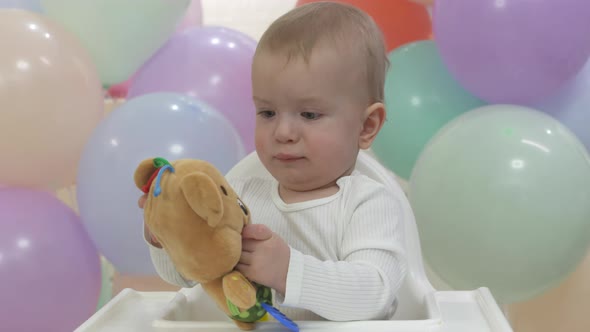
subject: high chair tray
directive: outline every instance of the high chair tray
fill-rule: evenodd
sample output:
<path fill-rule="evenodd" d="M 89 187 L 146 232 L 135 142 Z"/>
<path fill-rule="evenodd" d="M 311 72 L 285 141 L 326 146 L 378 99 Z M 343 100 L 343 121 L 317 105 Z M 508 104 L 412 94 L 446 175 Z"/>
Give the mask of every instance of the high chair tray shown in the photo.
<path fill-rule="evenodd" d="M 183 289 L 178 292 L 139 292 L 126 288 L 77 329 L 75 332 L 113 331 L 180 332 L 202 332 L 241 331 L 216 308 L 214 303 L 204 295 L 199 286 L 192 289 Z M 486 287 L 471 291 L 438 291 L 428 295 L 429 299 L 436 309 L 426 313 L 424 319 L 406 320 L 340 322 L 314 321 L 297 321 L 300 331 L 329 332 L 335 331 L 350 332 L 364 331 L 379 332 L 423 332 L 506 332 L 513 331 Z M 276 331 L 286 332 L 290 331 L 276 322 L 267 321 L 257 323 L 256 331 Z"/>

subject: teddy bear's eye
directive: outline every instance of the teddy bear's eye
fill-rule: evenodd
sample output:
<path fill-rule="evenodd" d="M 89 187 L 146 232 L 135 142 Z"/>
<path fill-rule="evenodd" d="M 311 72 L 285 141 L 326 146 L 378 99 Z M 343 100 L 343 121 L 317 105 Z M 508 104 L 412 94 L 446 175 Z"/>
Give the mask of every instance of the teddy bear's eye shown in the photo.
<path fill-rule="evenodd" d="M 238 204 L 246 216 L 248 215 L 248 211 L 243 203 L 239 198 L 238 201 L 237 199 Z"/>
<path fill-rule="evenodd" d="M 228 196 L 228 194 L 225 188 L 223 187 L 225 186 L 220 186 L 220 187 L 222 191 L 225 196 Z"/>

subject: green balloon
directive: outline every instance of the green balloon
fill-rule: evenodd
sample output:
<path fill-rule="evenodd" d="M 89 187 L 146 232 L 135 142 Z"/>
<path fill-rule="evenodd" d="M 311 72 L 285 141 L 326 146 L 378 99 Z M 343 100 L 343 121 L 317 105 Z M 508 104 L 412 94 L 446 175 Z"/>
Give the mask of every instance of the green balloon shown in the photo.
<path fill-rule="evenodd" d="M 41 4 L 47 16 L 60 24 L 77 36 L 92 57 L 103 84 L 107 86 L 125 81 L 141 67 L 167 40 L 173 33 L 188 7 L 190 0 L 163 1 L 159 0 L 125 1 L 117 0 L 81 1 L 61 0 L 41 0 Z"/>
<path fill-rule="evenodd" d="M 462 115 L 442 128 L 425 148 L 416 164 L 409 186 L 409 195 L 416 217 L 425 259 L 429 265 L 442 280 L 455 289 L 472 289 L 482 286 L 487 286 L 501 303 L 508 303 L 530 299 L 557 285 L 571 273 L 586 255 L 590 240 L 590 159 L 584 147 L 572 133 L 561 124 L 546 114 L 528 108 L 508 105 L 493 105 L 479 108 Z"/>
<path fill-rule="evenodd" d="M 101 256 L 101 288 L 98 303 L 96 309 L 97 310 L 103 307 L 106 303 L 110 301 L 112 297 L 112 287 L 114 272 L 115 272 L 114 268 L 105 258 Z"/>
<path fill-rule="evenodd" d="M 472 95 L 461 87 L 450 74 L 441 59 L 433 41 L 418 41 L 394 50 L 389 55 L 391 66 L 387 74 L 385 84 L 385 104 L 387 111 L 387 119 L 376 139 L 372 147 L 373 150 L 382 163 L 403 179 L 408 179 L 414 166 L 415 162 L 426 143 L 442 126 L 459 115 L 474 108 L 482 106 L 484 102 Z"/>

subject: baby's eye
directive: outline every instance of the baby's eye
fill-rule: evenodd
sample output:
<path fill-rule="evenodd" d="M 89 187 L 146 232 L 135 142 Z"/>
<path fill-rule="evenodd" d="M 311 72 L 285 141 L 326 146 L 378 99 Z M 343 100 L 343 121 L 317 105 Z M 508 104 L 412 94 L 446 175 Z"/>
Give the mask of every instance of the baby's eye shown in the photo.
<path fill-rule="evenodd" d="M 264 118 L 270 118 L 274 116 L 275 114 L 275 112 L 274 111 L 266 110 L 260 110 L 262 111 L 258 111 L 258 115 Z"/>
<path fill-rule="evenodd" d="M 321 115 L 319 113 L 309 112 L 302 112 L 301 115 L 303 117 L 306 119 L 310 120 L 314 120 L 318 119 Z"/>

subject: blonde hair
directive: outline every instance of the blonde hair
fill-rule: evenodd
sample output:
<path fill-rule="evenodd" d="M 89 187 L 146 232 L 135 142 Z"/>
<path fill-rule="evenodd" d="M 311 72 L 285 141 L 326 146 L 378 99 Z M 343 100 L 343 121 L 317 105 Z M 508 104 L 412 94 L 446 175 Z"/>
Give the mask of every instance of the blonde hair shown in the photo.
<path fill-rule="evenodd" d="M 256 49 L 256 55 L 263 50 L 284 52 L 288 59 L 300 55 L 308 63 L 314 47 L 320 42 L 332 42 L 337 46 L 344 47 L 344 53 L 351 52 L 364 58 L 365 65 L 364 69 L 367 82 L 368 95 L 370 103 L 383 102 L 385 77 L 389 64 L 382 34 L 380 30 L 370 16 L 363 11 L 350 5 L 333 2 L 316 2 L 297 7 L 275 20 L 263 34 Z"/>

